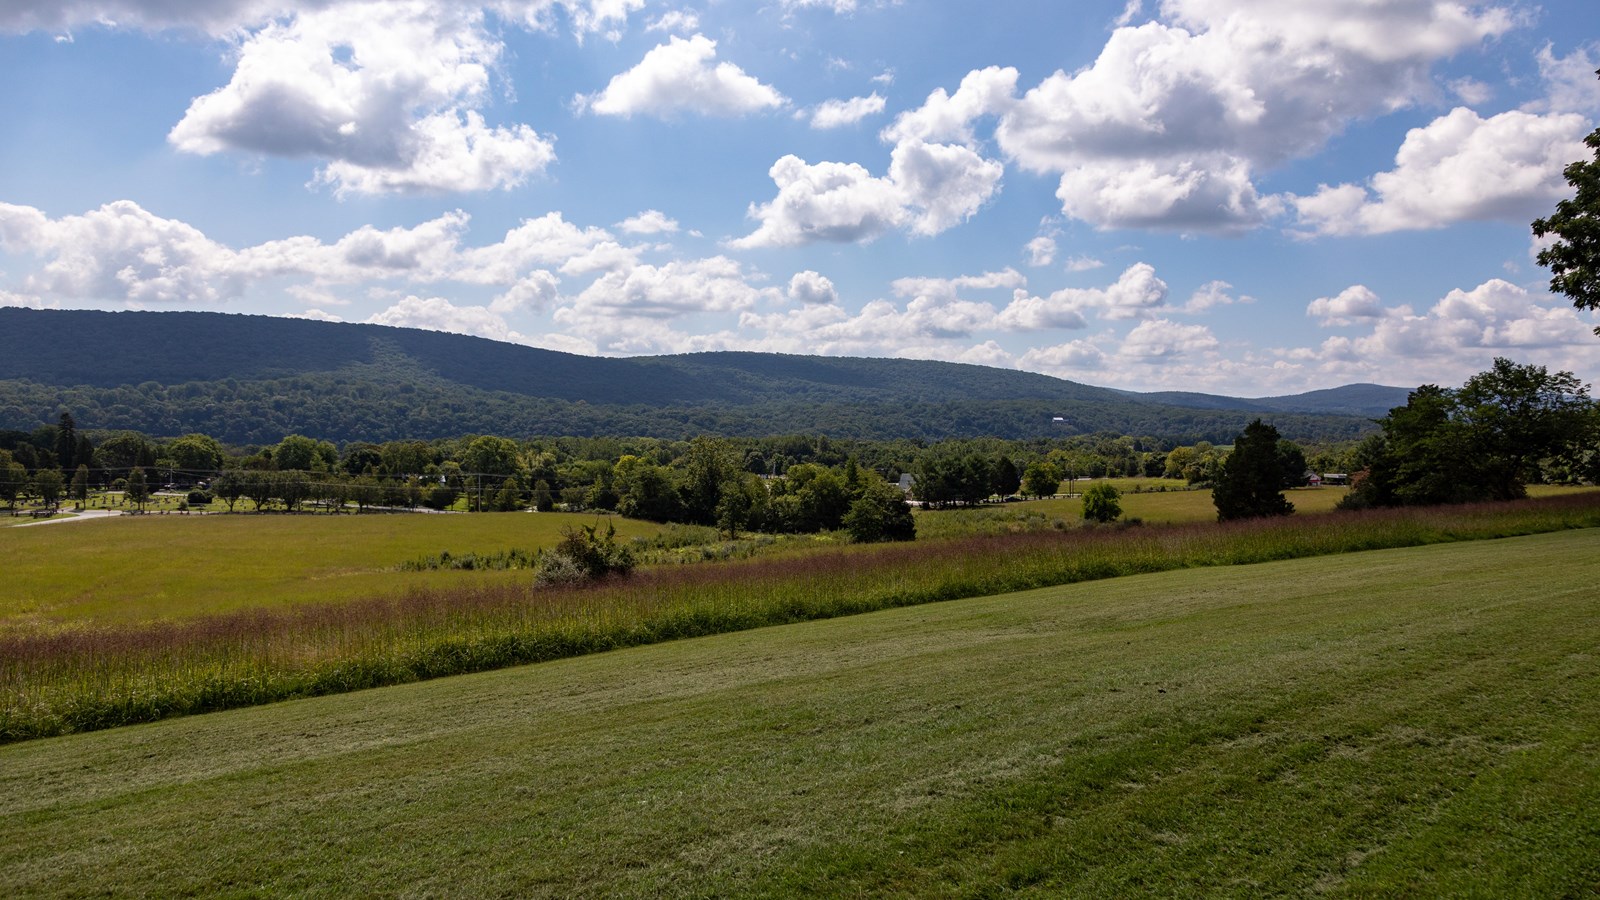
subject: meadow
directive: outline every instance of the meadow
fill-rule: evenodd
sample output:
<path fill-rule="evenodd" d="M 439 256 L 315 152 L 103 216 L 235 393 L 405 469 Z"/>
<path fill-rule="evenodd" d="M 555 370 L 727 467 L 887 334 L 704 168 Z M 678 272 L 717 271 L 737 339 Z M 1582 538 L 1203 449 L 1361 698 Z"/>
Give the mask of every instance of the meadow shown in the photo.
<path fill-rule="evenodd" d="M 1063 483 L 1063 494 L 1056 497 L 944 510 L 917 510 L 918 535 L 930 538 L 960 537 L 981 534 L 998 534 L 1078 527 L 1083 517 L 1081 496 L 1065 493 L 1067 485 Z M 1121 492 L 1120 503 L 1125 521 L 1137 520 L 1147 524 L 1215 522 L 1217 513 L 1209 489 L 1190 489 L 1182 481 L 1148 478 L 1116 478 L 1097 480 L 1080 479 L 1075 483 L 1078 494 L 1094 483 L 1109 483 Z M 1289 490 L 1285 492 L 1299 513 L 1330 512 L 1348 490 L 1339 486 Z"/>
<path fill-rule="evenodd" d="M 714 636 L 518 668 L 0 747 L 0 891 L 9 896 L 368 895 L 604 897 L 985 896 L 1587 896 L 1600 884 L 1600 683 L 1596 532 L 1573 532 L 1144 575 Z"/>
<path fill-rule="evenodd" d="M 461 584 L 460 574 L 399 570 L 426 557 L 535 550 L 558 542 L 563 529 L 592 524 L 602 517 L 591 513 L 369 514 L 365 515 L 285 514 L 183 515 L 169 512 L 28 528 L 0 528 L 0 558 L 8 559 L 6 583 L 0 590 L 0 635 L 39 632 L 72 625 L 121 625 L 362 598 Z M 918 513 L 919 533 L 927 540 L 1081 527 L 1081 502 L 1074 497 Z M 840 535 L 751 538 L 737 542 L 720 541 L 713 530 L 655 524 L 606 515 L 624 540 L 639 538 L 669 551 L 648 554 L 644 562 L 696 561 L 786 552 L 844 542 Z M 1149 523 L 1204 522 L 1216 518 L 1209 491 L 1154 490 L 1177 485 L 1158 479 L 1117 479 L 1126 516 Z M 1298 510 L 1309 512 L 1331 509 L 1343 490 L 1291 491 Z M 495 584 L 516 582 L 526 574 L 480 572 L 470 578 L 473 583 Z"/>
<path fill-rule="evenodd" d="M 48 631 L 71 625 L 117 625 L 356 599 L 455 583 L 449 573 L 401 572 L 398 567 L 427 555 L 545 547 L 556 544 L 564 529 L 595 523 L 596 515 L 553 513 L 477 513 L 469 515 L 405 514 L 329 515 L 150 515 L 0 529 L 0 557 L 6 560 L 4 585 L 0 589 L 0 635 Z M 612 517 L 621 538 L 649 537 L 661 531 L 660 525 Z M 480 582 L 511 581 L 515 573 L 476 573 Z"/>
<path fill-rule="evenodd" d="M 12 741 L 510 666 L 674 639 L 1118 576 L 1600 526 L 1600 492 L 1516 503 L 1296 516 L 1286 520 L 1166 526 L 1079 528 L 878 546 L 844 546 L 701 565 L 650 567 L 628 579 L 575 588 L 537 588 L 523 572 L 444 572 L 398 573 L 431 578 L 401 591 L 333 602 L 245 608 L 234 612 L 152 623 L 55 628 L 0 636 L 0 741 Z M 29 529 L 94 529 L 100 522 Z"/>

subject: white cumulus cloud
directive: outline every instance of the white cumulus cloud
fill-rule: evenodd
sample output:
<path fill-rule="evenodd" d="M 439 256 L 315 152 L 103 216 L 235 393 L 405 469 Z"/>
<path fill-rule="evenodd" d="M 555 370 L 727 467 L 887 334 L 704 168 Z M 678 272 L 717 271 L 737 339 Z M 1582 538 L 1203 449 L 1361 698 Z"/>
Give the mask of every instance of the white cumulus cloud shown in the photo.
<path fill-rule="evenodd" d="M 852 125 L 868 117 L 882 112 L 886 104 L 885 98 L 875 92 L 867 97 L 855 97 L 845 100 L 832 99 L 822 102 L 811 113 L 810 124 L 813 129 L 826 130 Z"/>
<path fill-rule="evenodd" d="M 1207 327 L 1200 325 L 1185 325 L 1165 319 L 1157 319 L 1142 322 L 1133 328 L 1123 340 L 1119 351 L 1120 355 L 1140 360 L 1163 359 L 1206 352 L 1217 348 L 1221 344 Z"/>
<path fill-rule="evenodd" d="M 679 229 L 679 223 L 658 210 L 651 209 L 642 212 L 619 223 L 617 227 L 630 234 L 664 234 L 676 233 Z"/>
<path fill-rule="evenodd" d="M 235 72 L 227 85 L 195 100 L 169 134 L 169 142 L 182 151 L 206 155 L 227 151 L 327 160 L 317 177 L 340 192 L 469 191 L 514 187 L 545 168 L 556 156 L 551 142 L 526 125 L 489 126 L 477 109 L 487 98 L 490 71 L 498 61 L 502 45 L 485 31 L 482 11 L 462 7 L 446 9 L 414 1 L 401 3 L 347 3 L 299 13 L 282 22 L 275 21 L 246 38 L 239 48 Z"/>
<path fill-rule="evenodd" d="M 896 227 L 906 227 L 920 235 L 935 235 L 965 221 L 997 192 L 1004 166 L 961 146 L 907 142 L 894 148 L 888 177 L 876 177 L 858 164 L 824 162 L 812 165 L 793 155 L 784 156 L 768 172 L 778 187 L 778 196 L 769 203 L 750 206 L 750 216 L 762 223 L 753 233 L 730 243 L 737 248 L 796 246 L 819 242 L 867 242 Z"/>
<path fill-rule="evenodd" d="M 193 30 L 224 38 L 292 15 L 342 5 L 350 0 L 9 0 L 0 7 L 0 32 L 24 33 L 38 30 L 68 35 L 75 28 L 92 27 L 151 31 Z M 545 31 L 553 27 L 558 12 L 564 13 L 577 37 L 603 30 L 615 30 L 624 24 L 630 14 L 642 8 L 645 0 L 486 0 L 477 5 L 524 27 Z M 437 4 L 443 11 L 448 4 Z"/>
<path fill-rule="evenodd" d="M 1015 68 L 991 67 L 970 72 L 964 78 L 953 96 L 942 88 L 935 89 L 919 108 L 899 115 L 891 126 L 883 130 L 882 136 L 887 141 L 955 142 L 970 146 L 976 141 L 972 125 L 979 118 L 1002 115 L 1014 105 L 1018 73 Z"/>
<path fill-rule="evenodd" d="M 708 116 L 738 116 L 780 107 L 788 101 L 777 91 L 730 62 L 716 62 L 717 42 L 697 33 L 688 39 L 672 36 L 667 43 L 651 49 L 635 67 L 612 78 L 605 89 L 595 94 L 578 96 L 576 106 L 603 115 L 629 117 L 635 114 L 669 118 L 685 113 Z"/>
<path fill-rule="evenodd" d="M 838 294 L 831 280 L 814 271 L 808 270 L 796 274 L 791 278 L 787 290 L 788 300 L 806 305 L 828 305 L 838 303 Z"/>
<path fill-rule="evenodd" d="M 1329 326 L 1348 325 L 1360 320 L 1376 319 L 1384 315 L 1385 310 L 1378 296 L 1364 285 L 1353 285 L 1335 296 L 1314 299 L 1307 307 L 1307 315 L 1320 319 L 1323 325 Z"/>
<path fill-rule="evenodd" d="M 1575 113 L 1540 115 L 1513 110 L 1484 119 L 1470 109 L 1458 108 L 1424 127 L 1411 129 L 1397 154 L 1395 169 L 1374 175 L 1368 187 L 1354 185 L 1322 186 L 1314 195 L 1293 198 L 1301 226 L 1308 232 L 1325 235 L 1378 234 L 1402 230 L 1436 228 L 1471 220 L 1529 221 L 1569 192 L 1561 173 L 1566 164 L 1587 154 L 1581 139 L 1590 129 L 1584 117 Z"/>
<path fill-rule="evenodd" d="M 1024 249 L 1030 266 L 1039 267 L 1049 266 L 1054 262 L 1058 249 L 1056 241 L 1052 236 L 1042 235 L 1034 238 L 1025 245 Z"/>
<path fill-rule="evenodd" d="M 1184 231 L 1239 231 L 1257 226 L 1282 208 L 1254 187 L 1255 172 L 1315 151 L 1353 119 L 1410 105 L 1433 90 L 1429 77 L 1433 63 L 1512 28 L 1516 19 L 1502 8 L 1432 0 L 1331 0 L 1321 3 L 1286 4 L 1264 0 L 1166 0 L 1160 8 L 1163 21 L 1116 29 L 1093 64 L 1075 73 L 1056 72 L 1022 95 L 1002 114 L 996 133 L 1001 149 L 1029 171 L 1062 174 L 1059 196 L 1066 214 L 1102 227 L 1163 228 Z"/>

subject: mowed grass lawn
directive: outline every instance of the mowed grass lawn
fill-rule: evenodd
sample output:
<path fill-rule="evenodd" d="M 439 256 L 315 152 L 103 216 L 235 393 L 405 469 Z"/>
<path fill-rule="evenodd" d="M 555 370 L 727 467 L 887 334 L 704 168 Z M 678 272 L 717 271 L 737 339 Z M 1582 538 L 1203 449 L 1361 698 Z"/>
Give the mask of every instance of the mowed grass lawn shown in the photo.
<path fill-rule="evenodd" d="M 1584 896 L 1600 883 L 1600 534 L 1584 531 L 1133 577 L 682 641 L 502 671 L 0 747 L 0 894 L 12 896 L 243 894 L 517 896 L 1261 896 Z"/>
<path fill-rule="evenodd" d="M 586 514 L 525 513 L 408 514 L 341 516 L 234 515 L 121 517 L 20 528 L 0 528 L 0 558 L 5 561 L 0 586 L 0 632 L 47 629 L 65 624 L 121 624 L 386 594 L 410 588 L 530 576 L 528 572 L 399 572 L 398 565 L 447 550 L 456 555 L 553 546 L 565 529 L 602 521 L 615 522 L 619 537 L 654 534 L 659 525 Z"/>

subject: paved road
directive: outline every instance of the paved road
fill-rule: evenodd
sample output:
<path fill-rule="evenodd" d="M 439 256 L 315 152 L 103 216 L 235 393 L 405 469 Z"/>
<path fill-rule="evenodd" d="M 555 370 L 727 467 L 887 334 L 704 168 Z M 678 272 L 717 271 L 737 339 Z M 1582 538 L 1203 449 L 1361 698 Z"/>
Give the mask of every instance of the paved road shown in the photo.
<path fill-rule="evenodd" d="M 71 518 L 60 518 L 44 519 L 17 524 L 11 527 L 28 527 L 80 521 L 122 515 L 121 510 L 83 510 L 71 514 Z"/>

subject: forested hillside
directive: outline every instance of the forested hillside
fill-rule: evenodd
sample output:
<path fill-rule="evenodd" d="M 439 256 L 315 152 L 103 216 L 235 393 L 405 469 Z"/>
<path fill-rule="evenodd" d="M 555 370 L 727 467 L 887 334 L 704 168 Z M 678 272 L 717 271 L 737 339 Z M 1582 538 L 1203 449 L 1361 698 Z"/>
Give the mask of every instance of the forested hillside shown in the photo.
<path fill-rule="evenodd" d="M 174 435 L 197 431 L 234 443 L 273 442 L 292 432 L 334 441 L 445 437 L 466 434 L 686 437 L 701 433 L 746 436 L 809 432 L 864 439 L 973 437 L 1037 438 L 1105 431 L 1156 436 L 1178 442 L 1227 441 L 1267 403 L 1193 395 L 1181 405 L 1019 371 L 927 361 L 721 353 L 629 358 L 592 358 L 465 336 L 401 328 L 195 312 L 44 311 L 0 308 L 0 428 L 31 429 L 69 410 L 82 427 Z M 1291 398 L 1276 398 L 1271 407 L 1280 433 L 1299 440 L 1341 440 L 1370 432 L 1373 410 L 1327 415 L 1325 402 L 1297 412 Z"/>

